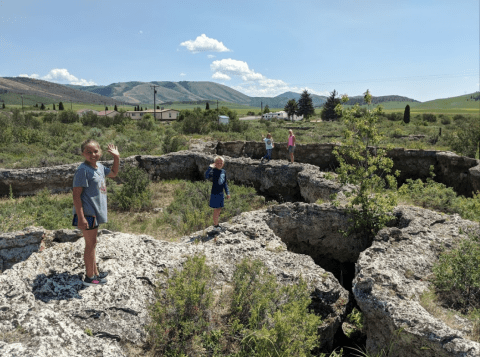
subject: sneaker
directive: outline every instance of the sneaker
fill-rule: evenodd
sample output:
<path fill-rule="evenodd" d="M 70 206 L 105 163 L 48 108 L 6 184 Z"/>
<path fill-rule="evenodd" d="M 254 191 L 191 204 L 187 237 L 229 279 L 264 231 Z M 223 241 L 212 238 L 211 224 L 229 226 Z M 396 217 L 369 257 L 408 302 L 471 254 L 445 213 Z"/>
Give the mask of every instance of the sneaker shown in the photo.
<path fill-rule="evenodd" d="M 102 283 L 101 280 L 100 280 L 95 276 L 92 278 L 87 277 L 89 276 L 85 276 L 83 283 L 83 285 L 87 286 L 98 285 L 104 284 L 106 281 Z"/>
<path fill-rule="evenodd" d="M 101 272 L 96 276 L 101 279 L 107 278 L 105 277 L 108 276 L 109 273 L 107 272 Z"/>
<path fill-rule="evenodd" d="M 95 276 L 95 280 L 96 279 L 100 281 L 100 284 L 104 284 L 107 283 L 107 279 L 104 277 L 99 276 L 103 273 L 100 273 L 100 275 Z"/>

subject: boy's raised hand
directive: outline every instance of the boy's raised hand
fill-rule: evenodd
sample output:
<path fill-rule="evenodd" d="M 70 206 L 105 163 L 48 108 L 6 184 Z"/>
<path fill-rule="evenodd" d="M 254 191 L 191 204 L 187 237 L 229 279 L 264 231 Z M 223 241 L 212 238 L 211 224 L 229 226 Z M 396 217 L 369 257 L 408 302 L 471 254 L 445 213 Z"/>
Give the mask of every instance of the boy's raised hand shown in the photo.
<path fill-rule="evenodd" d="M 118 157 L 120 156 L 119 152 L 117 148 L 118 147 L 112 144 L 109 144 L 108 147 L 107 151 L 114 156 Z"/>

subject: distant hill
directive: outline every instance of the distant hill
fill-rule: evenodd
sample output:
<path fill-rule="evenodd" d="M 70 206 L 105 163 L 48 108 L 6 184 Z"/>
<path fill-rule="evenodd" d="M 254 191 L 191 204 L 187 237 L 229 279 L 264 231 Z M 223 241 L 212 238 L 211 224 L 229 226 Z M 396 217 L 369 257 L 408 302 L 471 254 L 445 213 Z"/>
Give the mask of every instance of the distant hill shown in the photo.
<path fill-rule="evenodd" d="M 74 88 L 42 80 L 22 77 L 0 77 L 0 101 L 4 101 L 6 99 L 2 99 L 2 94 L 22 94 L 29 97 L 37 102 L 43 102 L 46 104 L 50 102 L 55 102 L 57 103 L 61 101 L 65 102 L 86 103 L 114 105 L 117 102 L 113 98 L 95 93 L 78 90 Z"/>
<path fill-rule="evenodd" d="M 406 97 L 395 95 L 390 95 L 386 96 L 377 96 L 379 97 L 372 96 L 372 104 L 378 104 L 386 102 L 407 102 L 420 103 L 419 101 Z M 349 100 L 344 104 L 349 105 L 354 105 L 358 103 L 359 105 L 363 105 L 365 104 L 363 96 L 352 96 L 354 97 L 349 97 Z"/>
<path fill-rule="evenodd" d="M 279 108 L 284 107 L 288 100 L 293 98 L 298 99 L 300 94 L 291 92 L 287 92 L 275 97 L 250 97 L 227 86 L 213 82 L 201 81 L 197 82 L 191 81 L 172 82 L 164 81 L 155 81 L 151 82 L 134 82 L 114 83 L 107 86 L 69 86 L 76 89 L 106 95 L 121 101 L 128 100 L 137 103 L 146 103 L 151 104 L 154 102 L 152 85 L 156 85 L 156 103 L 160 104 L 164 103 L 179 102 L 221 101 L 258 107 L 267 105 L 272 108 Z M 311 94 L 314 106 L 320 106 L 325 103 L 326 97 L 319 96 Z"/>
<path fill-rule="evenodd" d="M 154 104 L 153 86 L 156 86 L 156 104 L 160 105 L 164 103 L 180 102 L 184 103 L 209 101 L 211 104 L 216 101 L 258 107 L 267 105 L 271 108 L 283 108 L 290 99 L 299 99 L 301 94 L 293 92 L 286 92 L 275 97 L 251 97 L 227 86 L 213 82 L 203 81 L 184 81 L 176 82 L 164 81 L 142 82 L 137 81 L 113 83 L 106 86 L 91 86 L 63 85 L 36 79 L 20 77 L 9 78 L 0 78 L 0 101 L 2 101 L 2 93 L 12 93 L 28 95 L 35 101 L 47 100 L 56 102 L 65 101 L 111 105 L 124 103 L 132 105 L 137 104 Z M 373 97 L 372 102 L 376 104 L 386 102 L 400 102 L 421 103 L 413 99 L 395 95 L 383 96 Z M 311 94 L 314 106 L 321 107 L 326 101 L 327 97 Z M 363 104 L 363 96 L 353 96 L 347 104 Z"/>

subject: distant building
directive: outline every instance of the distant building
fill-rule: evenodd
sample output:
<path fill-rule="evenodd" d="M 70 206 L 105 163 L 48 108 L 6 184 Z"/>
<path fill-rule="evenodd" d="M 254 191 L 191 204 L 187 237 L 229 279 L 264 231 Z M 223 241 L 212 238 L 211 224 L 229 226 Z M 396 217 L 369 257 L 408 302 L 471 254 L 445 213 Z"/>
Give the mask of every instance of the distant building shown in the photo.
<path fill-rule="evenodd" d="M 218 122 L 222 124 L 228 124 L 229 122 L 229 117 L 224 115 L 219 115 L 218 118 Z"/>
<path fill-rule="evenodd" d="M 274 119 L 272 118 L 287 120 L 291 120 L 291 118 L 289 118 L 287 112 L 283 111 L 278 111 L 280 112 L 273 112 L 262 114 L 262 119 L 269 120 Z M 301 120 L 303 119 L 303 115 L 301 116 L 293 115 L 293 117 L 294 121 Z"/>
<path fill-rule="evenodd" d="M 98 114 L 99 112 L 95 110 L 91 109 L 82 109 L 77 111 L 77 114 L 81 117 L 87 114 L 87 113 L 91 113 L 99 115 Z"/>
<path fill-rule="evenodd" d="M 118 111 L 113 110 L 109 110 L 107 111 L 103 111 L 97 112 L 97 115 L 100 116 L 115 117 L 115 115 L 120 114 Z"/>
<path fill-rule="evenodd" d="M 125 114 L 126 116 L 132 118 L 130 119 L 138 120 L 142 118 L 144 114 L 151 114 L 153 118 L 156 115 L 155 119 L 158 120 L 165 120 L 163 121 L 176 120 L 178 117 L 180 112 L 178 110 L 170 109 L 157 109 L 156 111 L 152 109 L 148 110 L 140 111 L 127 111 Z"/>

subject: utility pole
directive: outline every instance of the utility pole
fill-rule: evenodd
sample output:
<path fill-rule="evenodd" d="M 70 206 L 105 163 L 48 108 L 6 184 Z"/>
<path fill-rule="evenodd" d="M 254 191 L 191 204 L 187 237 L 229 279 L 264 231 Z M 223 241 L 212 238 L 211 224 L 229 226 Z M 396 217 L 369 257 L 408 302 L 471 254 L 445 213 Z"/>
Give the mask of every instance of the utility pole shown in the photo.
<path fill-rule="evenodd" d="M 23 94 L 21 94 L 22 102 L 22 111 L 24 114 L 23 100 Z"/>
<path fill-rule="evenodd" d="M 157 90 L 156 92 L 156 87 L 158 87 L 158 85 L 152 85 L 149 87 L 153 88 L 154 92 L 154 118 L 155 122 L 157 120 L 156 115 L 156 96 Z"/>

